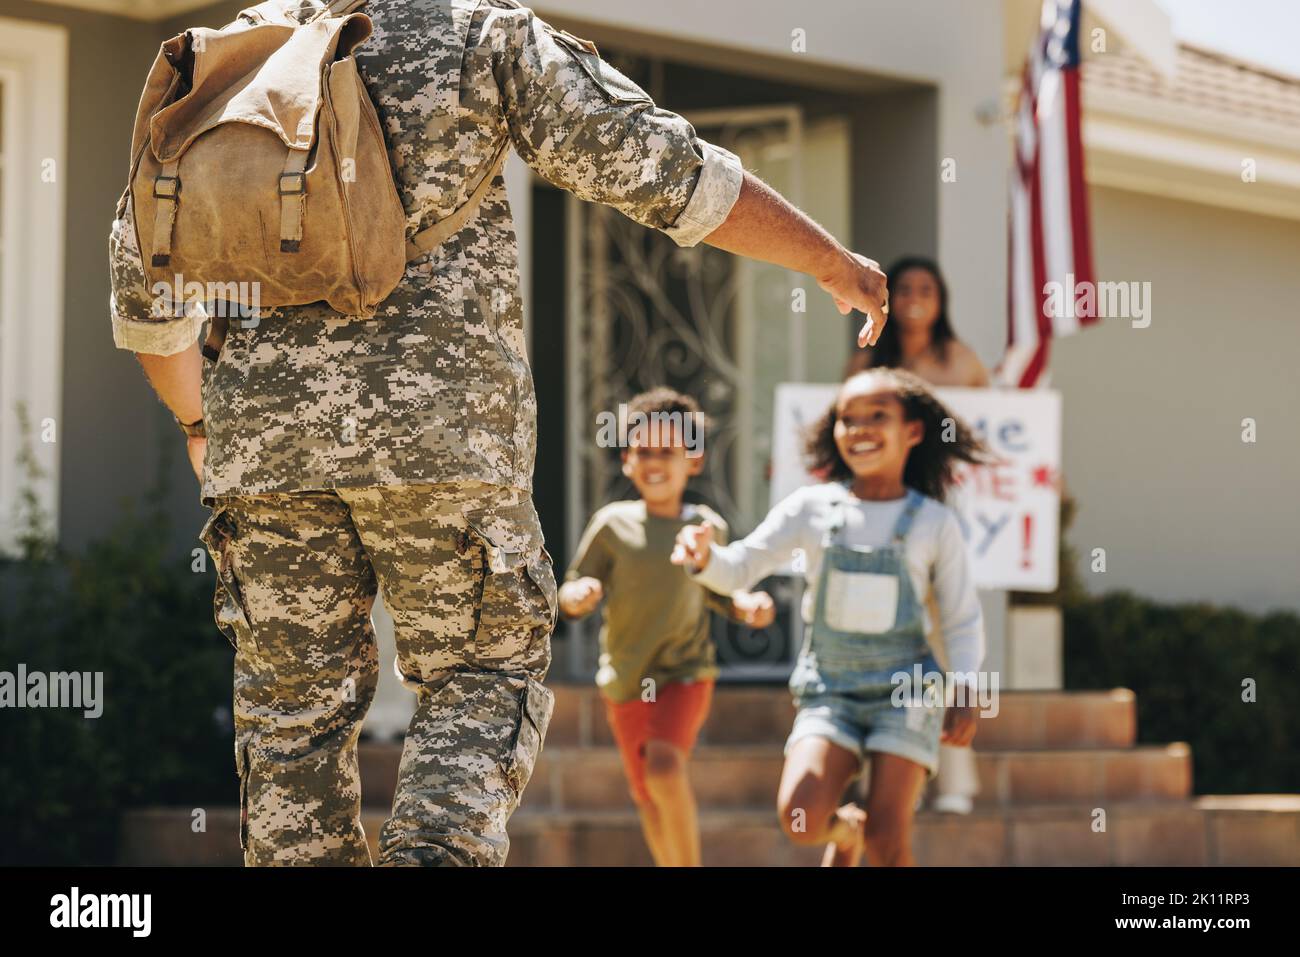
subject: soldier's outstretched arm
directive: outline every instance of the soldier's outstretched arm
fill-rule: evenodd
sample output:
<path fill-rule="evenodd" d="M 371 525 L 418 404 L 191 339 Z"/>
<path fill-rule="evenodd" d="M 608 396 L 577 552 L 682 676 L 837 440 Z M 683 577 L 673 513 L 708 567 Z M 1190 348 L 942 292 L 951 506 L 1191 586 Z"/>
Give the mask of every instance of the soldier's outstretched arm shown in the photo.
<path fill-rule="evenodd" d="M 884 275 L 873 261 L 849 252 L 825 230 L 746 170 L 734 154 L 697 136 L 692 124 L 678 114 L 658 108 L 646 92 L 599 57 L 579 39 L 557 30 L 514 0 L 484 0 L 471 23 L 465 63 L 471 76 L 492 75 L 496 88 L 483 94 L 500 96 L 497 106 L 516 151 L 540 176 L 583 199 L 610 205 L 644 226 L 662 231 L 683 247 L 701 242 L 807 273 L 832 295 L 843 314 L 856 307 L 871 317 L 859 338 L 860 344 L 874 343 L 884 323 Z"/>
<path fill-rule="evenodd" d="M 886 276 L 876 262 L 846 249 L 823 228 L 760 179 L 747 171 L 739 197 L 724 222 L 702 240 L 707 244 L 747 257 L 773 263 L 811 276 L 832 296 L 842 315 L 856 309 L 866 314 L 867 319 L 858 335 L 858 346 L 875 345 L 886 321 Z"/>

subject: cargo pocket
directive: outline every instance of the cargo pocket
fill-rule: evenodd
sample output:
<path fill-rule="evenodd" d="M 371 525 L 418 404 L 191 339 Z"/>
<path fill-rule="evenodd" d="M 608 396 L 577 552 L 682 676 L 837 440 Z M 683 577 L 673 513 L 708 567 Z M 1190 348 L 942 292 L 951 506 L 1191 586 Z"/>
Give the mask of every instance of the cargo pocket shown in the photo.
<path fill-rule="evenodd" d="M 653 101 L 641 87 L 598 55 L 593 45 L 570 34 L 550 28 L 549 33 L 567 60 L 577 67 L 577 71 L 570 70 L 576 81 L 589 80 L 590 84 L 578 82 L 548 84 L 545 92 L 561 111 L 560 115 L 571 117 L 564 125 L 572 124 L 572 129 L 562 136 L 560 147 L 563 151 L 575 150 L 579 153 L 592 150 L 602 153 L 617 149 L 643 113 L 654 109 Z M 575 96 L 582 99 L 582 120 L 575 121 L 571 101 Z"/>
<path fill-rule="evenodd" d="M 554 708 L 554 693 L 532 677 L 525 677 L 525 686 L 523 690 L 518 724 L 508 752 L 506 764 L 506 779 L 520 798 L 531 777 L 541 750 Z"/>
<path fill-rule="evenodd" d="M 236 767 L 239 783 L 239 840 L 241 850 L 247 850 L 248 838 L 248 781 L 249 775 L 248 750 L 247 745 L 242 745 L 236 748 Z"/>
<path fill-rule="evenodd" d="M 255 642 L 250 621 L 246 612 L 232 547 L 236 528 L 228 506 L 217 504 L 198 536 L 211 556 L 216 569 L 216 582 L 213 607 L 215 624 L 237 651 L 241 642 Z"/>
<path fill-rule="evenodd" d="M 652 99 L 645 90 L 602 58 L 594 44 L 565 31 L 548 26 L 549 35 L 568 51 L 579 66 L 612 103 L 652 103 Z M 564 90 L 562 84 L 557 90 Z"/>
<path fill-rule="evenodd" d="M 511 660 L 523 668 L 539 655 L 554 628 L 558 612 L 557 589 L 549 554 L 544 548 L 541 527 L 531 501 L 517 505 L 473 510 L 464 513 L 468 524 L 460 547 L 472 553 L 475 574 L 481 585 L 475 609 L 473 638 L 474 654 L 477 660 L 498 663 Z"/>

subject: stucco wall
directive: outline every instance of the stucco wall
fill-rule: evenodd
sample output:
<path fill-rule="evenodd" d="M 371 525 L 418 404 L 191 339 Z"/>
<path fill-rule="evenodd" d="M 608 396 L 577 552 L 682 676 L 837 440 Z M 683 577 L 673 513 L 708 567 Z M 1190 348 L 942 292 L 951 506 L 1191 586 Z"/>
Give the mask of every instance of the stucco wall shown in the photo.
<path fill-rule="evenodd" d="M 1300 608 L 1300 423 L 1297 419 L 1300 343 L 1300 233 L 1294 222 L 1099 187 L 1091 192 L 1098 278 L 1151 283 L 1151 325 L 1143 330 L 1122 319 L 1110 319 L 1054 344 L 1052 383 L 1064 393 L 1064 464 L 1066 479 L 1081 505 L 1071 539 L 1083 554 L 1081 573 L 1091 591 L 1128 588 L 1162 600 L 1207 600 L 1251 609 Z M 1106 574 L 1089 571 L 1088 554 L 1097 546 L 1106 550 Z M 1242 419 L 1256 420 L 1257 442 L 1242 442 Z"/>
<path fill-rule="evenodd" d="M 68 150 L 63 176 L 66 193 L 65 321 L 63 349 L 62 413 L 57 432 L 61 448 L 59 523 L 62 543 L 73 548 L 108 529 L 119 512 L 121 497 L 138 495 L 154 476 L 159 445 L 157 429 L 176 427 L 147 384 L 132 354 L 114 349 L 109 318 L 108 240 L 115 203 L 127 181 L 131 129 L 141 88 L 159 42 L 159 26 L 27 0 L 0 0 L 0 16 L 66 27 L 69 39 Z M 176 515 L 199 516 L 198 485 L 184 460 L 184 445 L 179 444 L 173 477 Z"/>

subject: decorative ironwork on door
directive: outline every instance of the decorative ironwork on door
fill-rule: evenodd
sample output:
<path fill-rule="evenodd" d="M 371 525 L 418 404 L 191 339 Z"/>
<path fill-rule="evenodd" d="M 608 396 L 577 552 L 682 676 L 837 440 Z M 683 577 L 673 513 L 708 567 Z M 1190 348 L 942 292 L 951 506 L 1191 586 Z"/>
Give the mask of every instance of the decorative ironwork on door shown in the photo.
<path fill-rule="evenodd" d="M 802 377 L 801 335 L 790 309 L 790 274 L 775 267 L 754 264 L 704 244 L 682 249 L 662 234 L 643 228 L 610 208 L 570 200 L 568 354 L 569 463 L 568 470 L 569 540 L 577 542 L 586 519 L 604 503 L 636 494 L 621 472 L 620 449 L 596 446 L 599 414 L 618 414 L 618 406 L 645 389 L 665 385 L 694 396 L 711 420 L 703 473 L 692 481 L 686 500 L 707 502 L 725 517 L 736 537 L 752 529 L 767 511 L 772 396 L 776 383 Z M 701 136 L 738 154 L 744 163 L 798 204 L 801 115 L 798 108 L 781 106 L 687 114 Z M 797 645 L 797 584 L 781 576 L 762 583 L 778 602 L 778 622 L 755 632 L 715 617 L 714 627 L 724 676 L 784 680 Z M 571 656 L 578 672 L 595 663 Z M 570 632 L 592 638 L 594 624 Z"/>

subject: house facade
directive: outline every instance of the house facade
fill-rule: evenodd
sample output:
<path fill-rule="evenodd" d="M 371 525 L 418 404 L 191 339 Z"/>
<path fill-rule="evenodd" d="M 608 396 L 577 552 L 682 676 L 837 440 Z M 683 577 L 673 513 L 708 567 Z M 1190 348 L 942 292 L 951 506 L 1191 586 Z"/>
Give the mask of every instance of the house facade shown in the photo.
<path fill-rule="evenodd" d="M 1154 1 L 1093 0 L 1087 7 L 1084 106 L 1097 278 L 1149 286 L 1150 323 L 1117 317 L 1054 345 L 1051 385 L 1064 395 L 1064 476 L 1081 509 L 1072 533 L 1089 589 L 1129 588 L 1162 600 L 1204 599 L 1256 609 L 1300 608 L 1296 551 L 1300 513 L 1287 502 L 1300 477 L 1291 357 L 1300 349 L 1300 228 L 1300 81 L 1178 45 Z M 1004 344 L 1009 93 L 1037 22 L 1037 0 L 820 0 L 815 3 L 543 0 L 538 13 L 587 39 L 666 107 L 682 113 L 835 233 L 883 263 L 912 252 L 935 256 L 947 273 L 956 330 L 992 367 Z M 24 482 L 18 404 L 26 410 L 35 458 L 45 473 L 35 485 L 62 542 L 72 548 L 106 532 L 125 500 L 142 497 L 166 454 L 177 555 L 192 550 L 204 515 L 178 432 L 130 356 L 113 348 L 108 317 L 107 237 L 113 206 L 125 183 L 131 125 L 142 81 L 161 41 L 191 25 L 227 23 L 245 3 L 180 0 L 0 0 L 0 543 L 13 543 L 12 515 Z M 540 419 L 535 494 L 551 550 L 562 565 L 592 509 L 623 492 L 613 458 L 593 446 L 594 413 L 661 381 L 694 390 L 719 423 L 700 494 L 719 506 L 737 532 L 753 527 L 766 509 L 773 389 L 779 381 L 837 381 L 850 351 L 852 330 L 810 281 L 804 312 L 790 305 L 806 279 L 706 249 L 672 250 L 609 210 L 583 205 L 541 180 L 512 155 L 506 177 L 515 213 Z M 761 662 L 784 652 L 764 647 L 736 650 Z M 1106 572 L 1092 571 L 1095 548 L 1106 549 Z M 1000 597 L 989 597 L 990 619 L 999 631 Z"/>

